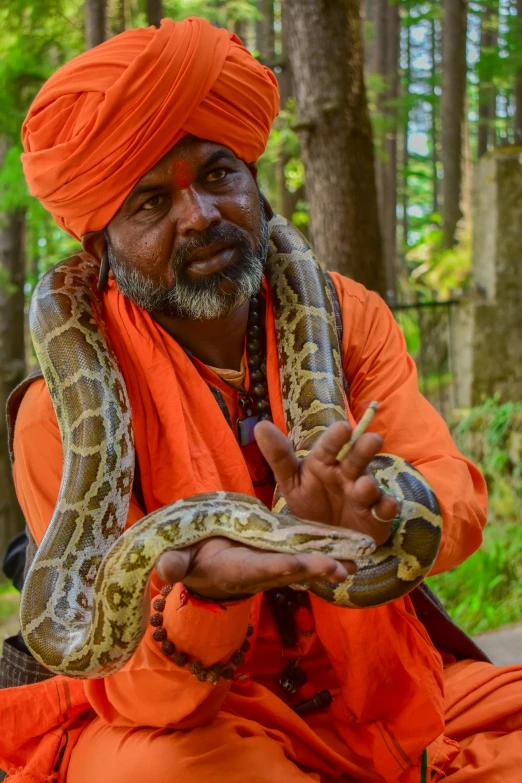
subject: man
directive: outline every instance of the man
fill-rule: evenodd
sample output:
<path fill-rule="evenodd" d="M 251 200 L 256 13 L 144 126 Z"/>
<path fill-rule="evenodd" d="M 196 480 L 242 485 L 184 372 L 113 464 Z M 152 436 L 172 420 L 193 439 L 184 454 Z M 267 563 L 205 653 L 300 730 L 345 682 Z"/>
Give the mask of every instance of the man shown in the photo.
<path fill-rule="evenodd" d="M 379 298 L 351 281 L 333 275 L 343 328 L 343 366 L 349 384 L 352 425 L 373 398 L 381 403 L 374 433 L 363 434 L 344 462 L 337 464 L 334 456 L 351 435 L 351 425 L 340 423 L 329 428 L 301 464 L 284 434 L 270 295 L 262 286 L 269 212 L 257 189 L 255 167 L 278 107 L 274 77 L 251 58 L 235 38 L 199 19 L 176 24 L 165 19 L 160 29 L 130 31 L 72 61 L 49 80 L 35 100 L 24 126 L 24 167 L 31 190 L 101 266 L 103 320 L 126 382 L 131 403 L 139 479 L 135 484 L 127 525 L 153 510 L 195 493 L 222 489 L 258 495 L 268 506 L 277 480 L 294 514 L 361 530 L 384 542 L 400 506 L 393 497 L 383 495 L 366 466 L 380 448 L 408 459 L 426 476 L 438 498 L 446 526 L 435 572 L 457 565 L 478 546 L 485 515 L 485 485 L 475 468 L 458 453 L 442 421 L 417 391 L 415 370 L 391 314 Z M 408 597 L 374 609 L 350 612 L 294 592 L 289 585 L 316 579 L 342 582 L 354 566 L 319 555 L 293 556 L 257 552 L 220 538 L 160 557 L 153 580 L 151 625 L 132 659 L 115 675 L 85 683 L 60 676 L 0 693 L 4 737 L 0 741 L 0 764 L 16 781 L 55 780 L 76 783 L 140 780 L 195 782 L 206 781 L 384 781 L 516 781 L 522 759 L 522 665 L 499 669 L 483 661 L 461 660 L 435 648 Z M 49 523 L 61 482 L 62 454 L 58 427 L 45 382 L 37 379 L 28 389 L 19 408 L 14 439 L 14 473 L 19 498 L 37 544 Z M 263 322 L 259 310 L 266 299 L 266 386 L 257 395 L 275 419 L 257 424 L 255 441 L 238 443 L 236 424 L 252 371 L 262 363 L 251 329 Z"/>

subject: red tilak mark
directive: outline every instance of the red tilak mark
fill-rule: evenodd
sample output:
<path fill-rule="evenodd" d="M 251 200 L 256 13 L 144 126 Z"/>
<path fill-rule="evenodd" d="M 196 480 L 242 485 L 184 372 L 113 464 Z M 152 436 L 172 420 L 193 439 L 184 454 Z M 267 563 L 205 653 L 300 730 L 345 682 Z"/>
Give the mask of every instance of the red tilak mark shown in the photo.
<path fill-rule="evenodd" d="M 173 167 L 174 183 L 177 188 L 185 188 L 193 184 L 194 179 L 192 170 L 188 163 L 182 160 L 180 161 L 174 161 Z"/>

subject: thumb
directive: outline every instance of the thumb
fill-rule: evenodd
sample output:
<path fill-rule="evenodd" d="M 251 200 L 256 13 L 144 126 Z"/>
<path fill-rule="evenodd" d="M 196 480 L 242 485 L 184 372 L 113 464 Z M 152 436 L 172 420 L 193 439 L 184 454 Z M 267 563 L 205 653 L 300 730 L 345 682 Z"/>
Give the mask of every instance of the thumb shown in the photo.
<path fill-rule="evenodd" d="M 168 584 L 172 584 L 183 581 L 190 568 L 192 556 L 191 555 L 191 547 L 183 550 L 171 550 L 164 553 L 159 557 L 156 563 L 156 571 L 161 580 Z"/>
<path fill-rule="evenodd" d="M 299 477 L 300 469 L 300 463 L 288 438 L 271 422 L 263 421 L 256 425 L 254 429 L 254 435 L 258 446 L 263 456 L 273 471 L 276 482 L 284 493 L 286 488 L 293 487 Z"/>

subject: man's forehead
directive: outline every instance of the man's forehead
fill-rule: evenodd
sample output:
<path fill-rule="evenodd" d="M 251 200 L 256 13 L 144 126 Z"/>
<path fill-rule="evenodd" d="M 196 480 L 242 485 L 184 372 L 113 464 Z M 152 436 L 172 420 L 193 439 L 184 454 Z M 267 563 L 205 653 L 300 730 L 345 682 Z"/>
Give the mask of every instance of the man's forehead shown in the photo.
<path fill-rule="evenodd" d="M 238 160 L 235 154 L 229 148 L 217 143 L 192 136 L 185 136 L 180 140 L 147 172 L 137 181 L 136 186 L 144 184 L 156 178 L 158 174 L 170 174 L 176 161 L 182 161 L 192 166 L 194 170 L 203 166 L 208 165 L 209 161 L 222 157 L 227 157 L 233 160 Z"/>

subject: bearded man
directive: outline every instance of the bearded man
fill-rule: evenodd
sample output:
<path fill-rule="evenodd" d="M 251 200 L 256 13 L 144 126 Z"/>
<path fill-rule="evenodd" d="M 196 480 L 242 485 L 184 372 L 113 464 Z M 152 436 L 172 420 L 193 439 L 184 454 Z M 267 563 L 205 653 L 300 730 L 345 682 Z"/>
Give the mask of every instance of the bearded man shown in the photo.
<path fill-rule="evenodd" d="M 64 65 L 41 89 L 24 124 L 24 168 L 31 191 L 50 210 L 58 223 L 82 242 L 84 253 L 99 262 L 103 321 L 129 391 L 138 470 L 127 523 L 128 527 L 149 512 L 198 493 L 224 490 L 255 495 L 269 507 L 277 481 L 294 515 L 362 531 L 383 544 L 400 509 L 396 498 L 383 494 L 366 466 L 382 447 L 414 464 L 433 487 L 442 511 L 445 533 L 433 573 L 456 566 L 478 547 L 485 518 L 486 491 L 481 475 L 456 449 L 443 422 L 417 390 L 415 369 L 391 313 L 379 297 L 339 275 L 330 276 L 342 326 L 343 369 L 349 386 L 350 422 L 333 424 L 300 462 L 284 433 L 271 298 L 262 276 L 269 247 L 269 207 L 257 189 L 255 163 L 265 146 L 278 101 L 274 76 L 251 57 L 236 37 L 193 17 L 177 24 L 165 19 L 160 27 L 127 32 Z M 294 592 L 289 585 L 319 580 L 341 583 L 355 567 L 320 554 L 289 555 L 257 551 L 218 537 L 160 557 L 152 581 L 152 622 L 133 656 L 118 673 L 85 682 L 33 668 L 37 682 L 1 691 L 0 765 L 14 782 L 122 783 L 130 779 L 198 783 L 211 779 L 236 783 L 363 781 L 409 783 L 446 778 L 454 783 L 518 780 L 522 756 L 522 666 L 496 668 L 440 614 L 428 633 L 421 619 L 439 611 L 426 593 L 365 610 L 349 611 Z M 42 540 L 58 497 L 63 457 L 57 422 L 45 381 L 35 378 L 15 396 L 14 473 L 18 495 L 36 544 Z M 378 431 L 362 435 L 341 464 L 335 458 L 370 401 L 379 400 Z M 267 420 L 257 425 L 254 441 L 243 421 L 253 403 Z M 266 361 L 266 383 L 255 376 Z M 261 356 L 263 324 L 266 330 L 266 356 Z"/>

